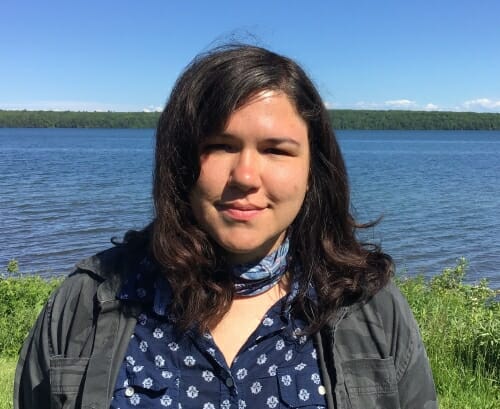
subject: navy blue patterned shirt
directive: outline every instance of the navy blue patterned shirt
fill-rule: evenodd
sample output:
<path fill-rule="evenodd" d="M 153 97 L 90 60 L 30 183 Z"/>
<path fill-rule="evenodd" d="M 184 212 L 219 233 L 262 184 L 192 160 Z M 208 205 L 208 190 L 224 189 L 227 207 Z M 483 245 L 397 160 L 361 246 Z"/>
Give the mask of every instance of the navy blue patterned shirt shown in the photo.
<path fill-rule="evenodd" d="M 257 328 L 240 350 L 230 368 L 209 333 L 199 334 L 194 329 L 180 335 L 168 313 L 168 307 L 171 291 L 165 280 L 146 268 L 134 277 L 126 281 L 119 298 L 125 301 L 129 300 L 140 301 L 143 307 L 133 334 L 123 363 L 120 369 L 111 405 L 114 409 L 139 408 L 225 409 L 264 408 L 298 408 L 309 409 L 326 407 L 325 389 L 322 385 L 315 347 L 311 338 L 299 333 L 305 322 L 296 319 L 292 320 L 289 311 L 283 312 L 283 300 L 278 301 L 267 313 Z"/>

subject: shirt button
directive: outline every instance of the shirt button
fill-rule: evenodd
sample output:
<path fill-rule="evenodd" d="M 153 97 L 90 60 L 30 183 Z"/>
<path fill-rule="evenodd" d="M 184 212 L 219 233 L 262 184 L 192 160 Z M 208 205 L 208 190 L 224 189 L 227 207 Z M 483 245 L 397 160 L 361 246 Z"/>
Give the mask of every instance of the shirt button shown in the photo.
<path fill-rule="evenodd" d="M 229 378 L 226 378 L 225 382 L 226 386 L 230 388 L 234 386 L 234 382 L 232 378 L 231 377 L 227 377 Z"/>
<path fill-rule="evenodd" d="M 320 395 L 324 395 L 326 394 L 326 390 L 325 386 L 321 385 L 318 388 L 318 392 Z"/>
<path fill-rule="evenodd" d="M 134 395 L 134 391 L 135 392 L 133 387 L 127 387 L 125 390 L 125 396 L 130 397 Z"/>

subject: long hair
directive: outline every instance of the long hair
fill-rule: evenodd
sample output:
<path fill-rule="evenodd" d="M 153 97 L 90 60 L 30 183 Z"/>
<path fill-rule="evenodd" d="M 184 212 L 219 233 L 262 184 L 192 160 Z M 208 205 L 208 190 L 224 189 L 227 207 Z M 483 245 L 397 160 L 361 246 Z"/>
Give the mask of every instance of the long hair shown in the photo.
<path fill-rule="evenodd" d="M 363 245 L 356 237 L 356 229 L 369 226 L 357 224 L 350 212 L 350 197 L 347 173 L 342 155 L 330 123 L 328 113 L 314 85 L 300 66 L 291 59 L 262 48 L 248 45 L 226 45 L 200 55 L 190 63 L 175 84 L 157 127 L 153 196 L 155 212 L 153 221 L 142 236 L 147 237 L 151 254 L 173 289 L 172 312 L 181 329 L 196 325 L 202 330 L 227 311 L 234 296 L 231 274 L 224 274 L 224 257 L 218 246 L 195 221 L 188 197 L 200 173 L 199 146 L 204 137 L 223 130 L 230 115 L 259 91 L 272 90 L 286 94 L 308 126 L 308 137 L 311 155 L 308 188 L 302 207 L 288 231 L 291 245 L 289 271 L 300 284 L 299 291 L 292 304 L 292 311 L 308 319 L 310 331 L 321 328 L 343 304 L 368 298 L 387 283 L 392 273 L 392 260 L 376 246 Z M 312 282 L 316 290 L 318 300 L 311 302 L 307 296 L 307 289 Z"/>

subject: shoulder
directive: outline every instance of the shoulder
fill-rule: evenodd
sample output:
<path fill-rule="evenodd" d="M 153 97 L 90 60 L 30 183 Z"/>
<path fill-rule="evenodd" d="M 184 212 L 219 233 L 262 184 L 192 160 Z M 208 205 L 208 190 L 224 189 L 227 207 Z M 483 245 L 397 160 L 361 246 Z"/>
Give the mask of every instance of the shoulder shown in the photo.
<path fill-rule="evenodd" d="M 50 296 L 35 327 L 52 340 L 59 340 L 49 343 L 54 348 L 51 354 L 58 354 L 66 348 L 66 341 L 62 342 L 62 338 L 66 339 L 68 343 L 73 339 L 85 339 L 85 334 L 89 334 L 93 327 L 96 316 L 101 309 L 120 309 L 119 302 L 117 295 L 122 287 L 124 279 L 131 271 L 135 271 L 138 264 L 136 255 L 130 254 L 125 247 L 113 247 L 83 260 L 76 264 L 74 271 L 67 276 L 56 290 Z"/>
<path fill-rule="evenodd" d="M 421 342 L 419 330 L 407 301 L 395 284 L 390 282 L 367 301 L 356 303 L 348 307 L 346 313 L 339 323 L 336 332 L 339 347 L 347 356 L 356 357 L 387 358 L 392 357 L 399 377 L 405 372 L 412 354 Z"/>
<path fill-rule="evenodd" d="M 379 347 L 382 345 L 388 357 L 393 360 L 396 378 L 402 407 L 414 407 L 437 408 L 436 393 L 430 366 L 418 325 L 406 299 L 394 283 L 389 283 L 369 300 L 360 306 L 353 318 L 362 322 L 362 326 L 373 334 L 373 338 Z"/>
<path fill-rule="evenodd" d="M 411 309 L 406 299 L 397 286 L 391 281 L 368 299 L 361 302 L 357 302 L 347 307 L 346 319 L 353 320 L 361 319 L 363 317 L 367 319 L 376 317 L 378 321 L 387 323 L 386 327 L 390 330 L 393 326 L 389 324 L 395 321 L 407 321 L 412 324 L 414 321 Z M 371 321 L 369 319 L 367 323 Z"/>
<path fill-rule="evenodd" d="M 134 267 L 131 263 L 132 259 L 126 248 L 114 247 L 99 253 L 78 263 L 74 271 L 66 277 L 59 287 L 51 294 L 30 333 L 24 345 L 21 357 L 31 355 L 33 350 L 39 350 L 46 360 L 50 356 L 68 355 L 73 356 L 81 356 L 81 352 L 91 345 L 86 342 L 92 335 L 94 329 L 96 317 L 102 309 L 119 309 L 117 294 L 122 285 L 123 279 Z"/>
<path fill-rule="evenodd" d="M 333 348 L 334 362 L 337 358 L 338 378 L 345 377 L 347 389 L 351 388 L 351 393 L 363 393 L 363 400 L 373 396 L 387 399 L 384 390 L 397 390 L 399 404 L 385 404 L 379 407 L 437 408 L 435 388 L 429 363 L 416 321 L 406 300 L 394 283 L 389 283 L 368 300 L 344 307 L 341 314 L 329 327 L 329 338 Z M 365 393 L 368 389 L 381 391 L 381 396 Z M 374 401 L 358 407 L 375 407 Z"/>
<path fill-rule="evenodd" d="M 364 314 L 371 313 L 376 314 L 384 324 L 384 326 L 389 334 L 394 328 L 396 324 L 414 326 L 415 322 L 411 309 L 406 299 L 397 286 L 391 281 L 374 295 L 365 302 L 360 304 L 353 308 L 354 312 L 357 309 L 361 310 Z"/>
<path fill-rule="evenodd" d="M 344 318 L 339 324 L 337 335 L 344 344 L 352 343 L 353 330 L 357 335 L 359 340 L 354 343 L 358 349 L 359 356 L 365 356 L 385 358 L 393 357 L 397 378 L 400 379 L 406 372 L 414 355 L 422 353 L 423 347 L 419 329 L 408 302 L 396 285 L 391 282 L 366 301 L 350 306 Z"/>
<path fill-rule="evenodd" d="M 51 295 L 30 332 L 21 350 L 15 376 L 14 408 L 44 407 L 47 397 L 51 395 L 52 386 L 51 377 L 55 376 L 64 383 L 63 375 L 70 371 L 73 376 L 85 366 L 95 347 L 94 339 L 98 317 L 103 310 L 107 312 L 114 310 L 115 314 L 105 314 L 115 320 L 121 317 L 121 308 L 115 294 L 121 286 L 122 279 L 133 267 L 131 263 L 133 259 L 125 248 L 116 247 L 104 251 L 78 263 L 75 269 Z M 100 331 L 106 336 L 108 330 Z M 111 320 L 107 319 L 108 329 Z"/>
<path fill-rule="evenodd" d="M 132 272 L 136 270 L 141 258 L 137 253 L 130 252 L 126 246 L 118 246 L 107 249 L 92 256 L 82 260 L 77 263 L 74 270 L 67 276 L 53 295 L 52 298 L 63 299 L 70 299 L 75 296 L 85 295 L 84 299 L 90 300 L 88 296 L 99 291 L 99 301 L 105 301 L 109 299 L 114 298 L 120 289 L 125 278 Z"/>

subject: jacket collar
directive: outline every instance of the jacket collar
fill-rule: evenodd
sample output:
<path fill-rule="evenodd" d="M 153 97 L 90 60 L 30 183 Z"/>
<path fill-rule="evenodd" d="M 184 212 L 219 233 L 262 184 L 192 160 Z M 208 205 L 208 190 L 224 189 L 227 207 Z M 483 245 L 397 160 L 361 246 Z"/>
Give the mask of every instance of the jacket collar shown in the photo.
<path fill-rule="evenodd" d="M 121 288 L 125 277 L 137 267 L 137 254 L 134 255 L 129 252 L 125 246 L 117 246 L 106 250 L 88 258 L 82 260 L 76 264 L 76 269 L 75 273 L 83 271 L 97 278 L 100 282 L 97 291 L 97 298 L 101 305 L 108 302 L 117 300 L 117 295 Z"/>

